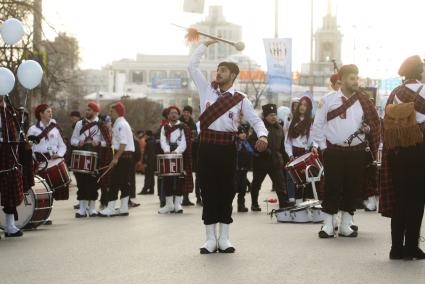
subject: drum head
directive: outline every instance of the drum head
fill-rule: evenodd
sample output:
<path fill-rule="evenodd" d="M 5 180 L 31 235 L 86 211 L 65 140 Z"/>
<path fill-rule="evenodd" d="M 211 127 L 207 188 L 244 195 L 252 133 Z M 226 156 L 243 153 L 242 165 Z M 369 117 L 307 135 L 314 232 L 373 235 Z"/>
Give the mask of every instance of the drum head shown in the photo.
<path fill-rule="evenodd" d="M 303 161 L 304 161 L 313 154 L 311 153 L 307 153 L 297 158 L 291 162 L 286 166 L 290 167 L 294 167 L 293 166 L 298 164 Z"/>
<path fill-rule="evenodd" d="M 28 192 L 24 194 L 24 199 L 20 205 L 16 208 L 18 213 L 18 220 L 15 220 L 15 225 L 20 229 L 21 229 L 27 225 L 31 219 L 33 215 L 35 208 L 36 203 L 35 201 L 35 197 L 34 193 L 32 189 L 31 188 Z M 6 221 L 5 219 L 6 215 L 3 210 L 0 210 L 0 228 L 4 230 L 6 225 Z"/>

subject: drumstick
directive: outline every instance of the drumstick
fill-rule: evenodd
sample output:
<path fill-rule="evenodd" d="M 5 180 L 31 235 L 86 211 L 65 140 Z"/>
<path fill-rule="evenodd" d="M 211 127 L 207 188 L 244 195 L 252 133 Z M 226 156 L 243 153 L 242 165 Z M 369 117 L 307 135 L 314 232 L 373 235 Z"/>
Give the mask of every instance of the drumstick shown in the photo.
<path fill-rule="evenodd" d="M 113 168 L 108 166 L 109 168 L 101 175 L 97 181 L 98 184 L 102 178 Z"/>
<path fill-rule="evenodd" d="M 98 171 L 104 170 L 105 169 L 109 167 L 109 165 L 106 165 L 106 166 L 99 168 Z"/>

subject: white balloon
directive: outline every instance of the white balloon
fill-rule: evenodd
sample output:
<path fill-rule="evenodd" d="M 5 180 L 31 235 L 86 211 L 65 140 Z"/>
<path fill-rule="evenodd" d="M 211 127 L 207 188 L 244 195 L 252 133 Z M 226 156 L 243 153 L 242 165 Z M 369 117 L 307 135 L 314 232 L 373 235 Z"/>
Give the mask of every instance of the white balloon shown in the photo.
<path fill-rule="evenodd" d="M 18 68 L 17 76 L 19 81 L 22 86 L 29 90 L 31 90 L 38 86 L 41 82 L 43 74 L 43 72 L 42 68 L 38 62 L 32 60 L 28 60 L 23 62 L 22 62 Z"/>
<path fill-rule="evenodd" d="M 0 96 L 4 96 L 9 94 L 13 89 L 15 84 L 15 77 L 13 73 L 8 69 L 3 67 L 0 67 Z"/>
<path fill-rule="evenodd" d="M 280 106 L 279 108 L 278 106 L 277 114 L 278 118 L 283 121 L 286 121 L 287 118 L 290 113 L 290 109 L 288 107 L 284 106 Z"/>
<path fill-rule="evenodd" d="M 14 18 L 12 18 L 3 22 L 2 26 L 1 27 L 1 35 L 5 43 L 9 45 L 13 45 L 20 41 L 24 35 L 24 31 L 22 23 L 18 20 Z"/>

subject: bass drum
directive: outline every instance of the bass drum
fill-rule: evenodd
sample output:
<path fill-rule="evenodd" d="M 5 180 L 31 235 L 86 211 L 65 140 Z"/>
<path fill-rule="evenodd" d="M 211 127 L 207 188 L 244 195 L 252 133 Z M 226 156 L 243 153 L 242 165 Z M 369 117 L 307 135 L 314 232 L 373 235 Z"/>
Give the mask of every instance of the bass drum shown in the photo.
<path fill-rule="evenodd" d="M 49 187 L 45 180 L 38 176 L 35 176 L 35 185 L 24 194 L 24 199 L 22 203 L 17 207 L 18 216 L 18 220 L 15 221 L 15 225 L 20 229 L 34 229 L 43 224 L 48 218 L 52 210 L 53 200 L 52 192 Z M 0 228 L 4 230 L 6 225 L 4 212 L 0 209 Z"/>

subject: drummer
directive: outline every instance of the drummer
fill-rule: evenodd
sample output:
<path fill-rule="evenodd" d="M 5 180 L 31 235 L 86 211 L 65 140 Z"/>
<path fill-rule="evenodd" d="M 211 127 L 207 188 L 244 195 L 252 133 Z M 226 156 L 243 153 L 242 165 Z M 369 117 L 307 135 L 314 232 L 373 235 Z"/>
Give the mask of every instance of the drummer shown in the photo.
<path fill-rule="evenodd" d="M 312 101 L 308 96 L 304 96 L 299 99 L 299 103 L 293 113 L 293 117 L 290 123 L 288 130 L 286 134 L 285 143 L 285 150 L 288 155 L 290 163 L 296 158 L 305 154 L 310 151 L 310 149 L 312 146 L 312 139 L 310 133 L 313 122 L 312 113 Z M 304 198 L 313 198 L 311 186 L 304 189 L 304 195 L 301 189 L 295 191 L 296 202 L 297 204 L 302 202 Z"/>
<path fill-rule="evenodd" d="M 98 117 L 101 110 L 99 105 L 94 102 L 89 102 L 85 113 L 85 117 L 76 123 L 71 139 L 71 145 L 75 147 L 75 150 L 94 152 L 100 154 L 101 148 L 107 148 L 111 149 L 111 137 L 108 129 L 105 123 L 101 122 Z M 97 216 L 96 205 L 96 201 L 98 197 L 98 190 L 97 177 L 94 172 L 92 173 L 82 173 L 74 172 L 77 182 L 77 200 L 79 200 L 79 210 L 75 215 L 76 218 L 84 218 L 88 216 L 93 217 Z M 98 161 L 100 166 L 109 164 L 110 160 L 106 162 Z M 105 160 L 105 155 L 98 155 L 99 159 Z M 106 151 L 102 151 L 103 154 Z"/>
<path fill-rule="evenodd" d="M 175 213 L 183 213 L 182 205 L 183 193 L 190 193 L 193 189 L 193 182 L 191 168 L 191 131 L 185 124 L 178 120 L 180 116 L 180 111 L 178 107 L 174 106 L 170 106 L 168 109 L 168 123 L 161 128 L 160 140 L 161 148 L 165 154 L 184 154 L 184 168 L 186 172 L 184 177 L 168 176 L 164 177 L 163 189 L 165 193 L 166 203 L 159 211 L 160 214 Z"/>
<path fill-rule="evenodd" d="M 58 159 L 63 159 L 65 155 L 67 148 L 64 142 L 62 131 L 54 119 L 52 118 L 53 114 L 51 107 L 47 104 L 44 103 L 37 106 L 35 110 L 35 115 L 37 122 L 28 129 L 28 137 L 33 136 L 38 138 L 40 143 L 31 145 L 34 153 L 39 161 L 44 161 L 40 156 L 44 156 L 49 162 Z M 67 200 L 69 197 L 69 190 L 67 187 L 61 190 L 53 192 L 53 197 L 57 200 Z M 48 225 L 52 224 L 51 220 L 47 220 L 45 224 Z"/>

